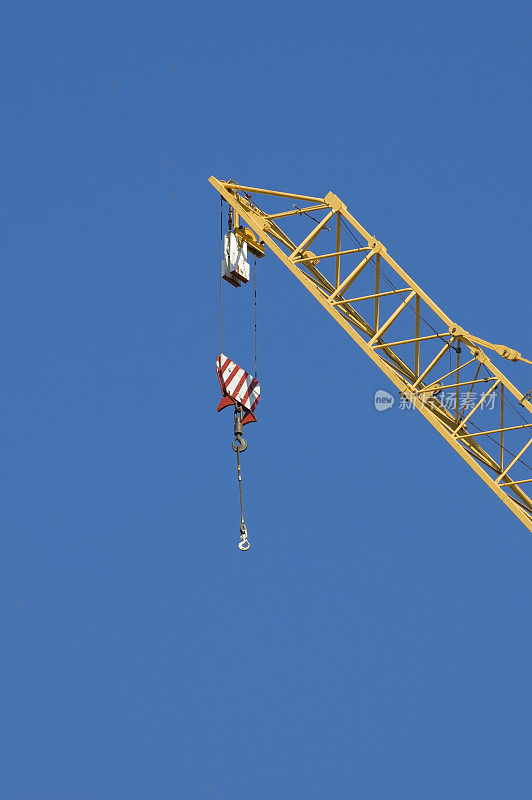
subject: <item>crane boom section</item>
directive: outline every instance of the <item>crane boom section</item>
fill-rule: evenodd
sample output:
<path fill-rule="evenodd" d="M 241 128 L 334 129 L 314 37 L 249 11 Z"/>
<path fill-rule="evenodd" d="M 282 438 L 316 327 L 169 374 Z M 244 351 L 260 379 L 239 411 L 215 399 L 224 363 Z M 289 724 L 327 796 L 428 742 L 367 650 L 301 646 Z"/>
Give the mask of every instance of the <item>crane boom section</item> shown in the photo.
<path fill-rule="evenodd" d="M 323 198 L 244 186 L 210 176 L 210 182 L 232 208 L 236 220 L 243 220 L 260 240 L 271 250 L 398 389 L 403 403 L 418 411 L 532 533 L 532 500 L 526 490 L 532 483 L 532 407 L 529 395 L 519 390 L 481 348 L 480 342 L 504 357 L 514 361 L 522 358 L 518 351 L 489 343 L 469 333 L 450 318 L 387 252 L 387 248 L 352 216 L 343 202 L 331 191 Z M 267 212 L 256 203 L 255 195 L 260 195 L 261 204 L 292 204 L 290 208 Z M 319 243 L 325 252 L 314 251 Z"/>

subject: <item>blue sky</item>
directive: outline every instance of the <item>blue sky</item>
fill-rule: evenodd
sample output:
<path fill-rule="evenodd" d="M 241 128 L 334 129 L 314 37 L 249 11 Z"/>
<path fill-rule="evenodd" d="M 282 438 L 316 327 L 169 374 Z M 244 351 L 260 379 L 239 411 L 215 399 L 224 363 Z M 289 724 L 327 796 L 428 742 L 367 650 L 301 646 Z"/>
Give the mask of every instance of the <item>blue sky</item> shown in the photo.
<path fill-rule="evenodd" d="M 457 800 L 522 800 L 531 796 L 532 540 L 522 525 L 414 411 L 375 412 L 372 396 L 386 380 L 272 255 L 260 262 L 258 303 L 261 404 L 243 461 L 250 553 L 236 550 L 239 519 L 230 411 L 217 416 L 219 201 L 208 175 L 320 196 L 332 189 L 451 317 L 476 334 L 532 354 L 528 238 L 530 214 L 530 4 L 525 2 L 353 3 L 188 4 L 109 1 L 105 3 L 6 3 L 2 9 L 3 208 L 1 641 L 2 729 L 0 795 L 8 800 Z M 241 293 L 227 321 L 227 349 L 252 348 L 250 294 Z M 532 369 L 505 365 L 523 392 L 532 388 Z"/>

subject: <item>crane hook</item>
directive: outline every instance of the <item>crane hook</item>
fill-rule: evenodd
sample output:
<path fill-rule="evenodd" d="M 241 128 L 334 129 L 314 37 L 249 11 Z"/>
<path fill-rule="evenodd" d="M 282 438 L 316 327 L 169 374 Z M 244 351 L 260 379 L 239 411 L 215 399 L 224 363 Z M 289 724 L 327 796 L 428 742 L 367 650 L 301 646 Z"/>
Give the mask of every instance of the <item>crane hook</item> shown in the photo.
<path fill-rule="evenodd" d="M 238 543 L 238 547 L 241 551 L 245 551 L 249 550 L 250 546 L 247 536 L 247 529 L 244 521 L 242 520 L 239 530 L 240 530 L 240 542 Z"/>
<path fill-rule="evenodd" d="M 235 434 L 235 442 L 233 442 L 232 447 L 235 452 L 240 453 L 244 452 L 247 448 L 247 444 L 246 440 L 242 438 L 242 434 Z"/>

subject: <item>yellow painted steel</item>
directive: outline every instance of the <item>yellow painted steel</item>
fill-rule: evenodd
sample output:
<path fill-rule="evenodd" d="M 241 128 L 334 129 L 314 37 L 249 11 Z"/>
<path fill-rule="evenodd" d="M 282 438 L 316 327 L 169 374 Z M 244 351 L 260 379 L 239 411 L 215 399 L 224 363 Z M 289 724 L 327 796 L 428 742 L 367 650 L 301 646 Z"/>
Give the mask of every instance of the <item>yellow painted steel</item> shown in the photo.
<path fill-rule="evenodd" d="M 249 187 L 211 177 L 210 182 L 222 197 L 336 321 L 340 326 L 432 426 L 526 527 L 532 533 L 532 500 L 521 486 L 532 481 L 515 470 L 532 469 L 521 459 L 532 442 L 531 438 L 516 447 L 504 438 L 532 428 L 532 406 L 529 395 L 520 391 L 487 356 L 481 345 L 512 361 L 521 360 L 531 364 L 516 350 L 479 339 L 454 322 L 400 266 L 389 254 L 383 244 L 365 230 L 336 195 L 330 191 L 324 198 Z M 458 386 L 469 387 L 468 400 L 472 389 L 478 382 L 489 382 L 481 401 L 500 388 L 501 422 L 498 428 L 487 429 L 478 411 L 484 406 L 481 402 L 466 404 L 461 414 L 450 411 L 438 398 L 438 392 L 455 386 L 458 400 Z M 276 222 L 284 217 L 305 219 L 305 211 L 326 212 L 296 246 Z M 296 199 L 318 204 L 310 208 L 269 214 L 261 209 L 250 195 L 291 200 Z M 335 212 L 336 251 L 320 256 L 305 252 L 307 245 L 320 238 Z M 359 279 L 371 263 L 375 269 L 375 292 L 348 299 L 343 298 L 343 292 Z M 405 315 L 405 309 L 415 310 L 413 336 L 389 341 L 383 339 Z M 519 404 L 522 425 L 504 425 L 503 407 L 510 398 Z M 420 332 L 420 321 L 427 310 L 439 319 L 442 332 L 424 336 Z M 383 260 L 404 288 L 384 292 L 380 291 Z M 367 246 L 341 250 L 341 224 L 365 241 Z M 391 295 L 407 293 L 406 298 L 380 321 L 380 303 Z M 362 250 L 367 251 L 363 259 L 353 270 L 351 265 L 342 280 L 341 274 L 342 258 Z M 453 357 L 456 351 L 456 367 L 437 377 L 438 366 L 445 356 Z M 333 259 L 334 273 L 330 280 L 317 267 L 321 259 Z M 371 312 L 366 318 L 359 309 L 362 300 L 372 300 Z M 401 355 L 393 348 L 413 345 L 411 356 Z M 487 440 L 496 442 L 496 457 L 491 455 L 485 444 Z M 429 348 L 440 338 L 444 346 L 435 354 Z M 472 356 L 461 363 L 460 354 L 465 346 Z M 456 382 L 444 385 L 441 380 L 456 374 Z M 471 381 L 466 378 L 467 367 L 476 370 Z M 487 371 L 487 377 L 478 379 L 480 369 Z M 491 434 L 497 434 L 497 440 L 491 440 Z"/>

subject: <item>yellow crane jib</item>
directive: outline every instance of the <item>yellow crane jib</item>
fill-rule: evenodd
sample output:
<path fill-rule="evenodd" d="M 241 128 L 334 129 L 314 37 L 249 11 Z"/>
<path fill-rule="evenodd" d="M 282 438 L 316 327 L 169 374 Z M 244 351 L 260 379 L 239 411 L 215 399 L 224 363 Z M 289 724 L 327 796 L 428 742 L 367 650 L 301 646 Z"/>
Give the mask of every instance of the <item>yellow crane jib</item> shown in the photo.
<path fill-rule="evenodd" d="M 227 204 L 236 230 L 250 231 L 255 235 L 236 233 L 238 245 L 272 252 L 400 392 L 401 402 L 419 412 L 448 444 L 532 533 L 532 500 L 527 491 L 532 483 L 532 392 L 522 393 L 490 358 L 485 348 L 512 362 L 532 363 L 516 350 L 478 338 L 454 322 L 390 255 L 386 246 L 364 228 L 338 196 L 331 191 L 323 197 L 254 187 L 210 177 L 210 182 Z"/>

